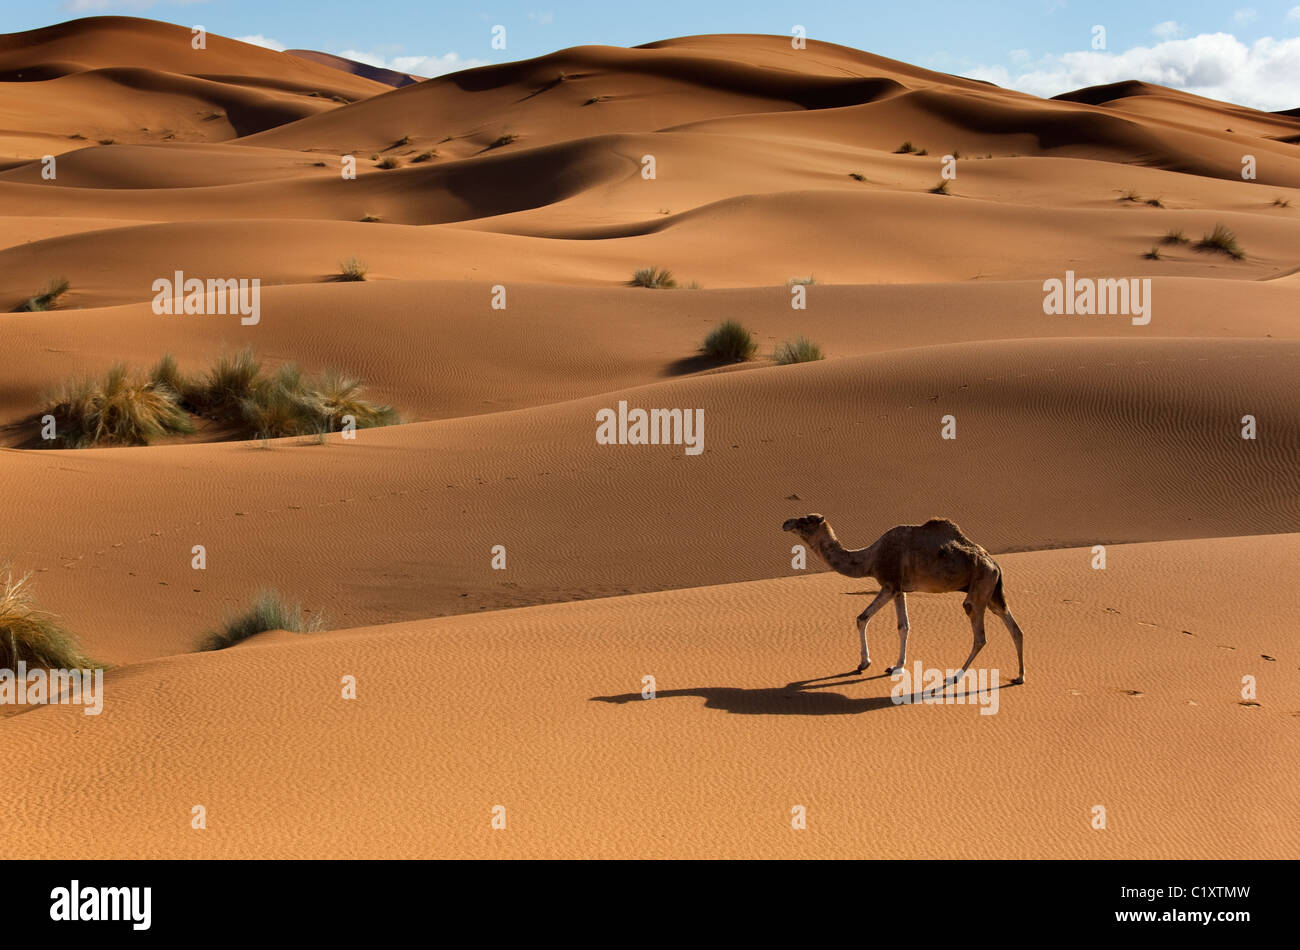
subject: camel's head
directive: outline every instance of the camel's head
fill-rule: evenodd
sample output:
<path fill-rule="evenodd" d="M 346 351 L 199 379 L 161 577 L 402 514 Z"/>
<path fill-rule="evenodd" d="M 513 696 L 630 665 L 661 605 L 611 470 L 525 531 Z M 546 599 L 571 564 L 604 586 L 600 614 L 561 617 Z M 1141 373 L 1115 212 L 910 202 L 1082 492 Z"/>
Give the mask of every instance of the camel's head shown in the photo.
<path fill-rule="evenodd" d="M 787 519 L 782 526 L 782 530 L 795 532 L 801 536 L 805 537 L 809 536 L 826 524 L 825 518 L 822 514 L 813 513 L 802 517 Z"/>

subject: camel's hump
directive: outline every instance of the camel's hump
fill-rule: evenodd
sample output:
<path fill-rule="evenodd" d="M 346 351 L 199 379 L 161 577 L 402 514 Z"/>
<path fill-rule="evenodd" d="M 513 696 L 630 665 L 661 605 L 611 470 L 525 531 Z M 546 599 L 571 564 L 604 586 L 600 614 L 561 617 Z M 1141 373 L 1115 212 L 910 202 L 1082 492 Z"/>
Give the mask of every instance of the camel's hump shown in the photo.
<path fill-rule="evenodd" d="M 932 518 L 924 523 L 921 527 L 927 529 L 944 529 L 953 531 L 961 535 L 961 529 L 952 521 L 946 518 Z"/>

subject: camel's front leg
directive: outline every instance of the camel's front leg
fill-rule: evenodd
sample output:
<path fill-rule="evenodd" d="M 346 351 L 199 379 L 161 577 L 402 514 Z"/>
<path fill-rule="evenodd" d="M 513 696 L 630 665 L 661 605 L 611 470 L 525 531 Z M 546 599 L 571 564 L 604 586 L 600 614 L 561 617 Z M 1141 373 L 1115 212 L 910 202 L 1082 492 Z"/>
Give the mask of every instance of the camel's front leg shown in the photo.
<path fill-rule="evenodd" d="M 905 593 L 900 591 L 895 599 L 900 644 L 897 665 L 886 670 L 889 675 L 905 667 L 906 655 L 909 627 Z"/>
<path fill-rule="evenodd" d="M 894 589 L 887 587 L 882 587 L 881 591 L 858 617 L 856 622 L 861 646 L 860 663 L 857 669 L 859 673 L 868 668 L 870 664 L 869 650 L 866 635 L 866 627 L 872 616 L 894 597 Z"/>

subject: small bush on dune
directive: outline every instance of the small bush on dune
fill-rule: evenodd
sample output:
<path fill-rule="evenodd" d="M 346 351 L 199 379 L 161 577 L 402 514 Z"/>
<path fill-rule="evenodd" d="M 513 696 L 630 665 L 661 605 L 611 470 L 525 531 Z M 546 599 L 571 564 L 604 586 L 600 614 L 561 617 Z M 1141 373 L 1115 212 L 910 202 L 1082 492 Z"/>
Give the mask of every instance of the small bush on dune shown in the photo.
<path fill-rule="evenodd" d="M 344 416 L 352 416 L 356 426 L 362 428 L 391 425 L 397 422 L 397 413 L 391 406 L 374 404 L 360 398 L 362 387 L 361 381 L 337 371 L 323 372 L 313 387 L 317 405 L 329 429 L 340 427 Z"/>
<path fill-rule="evenodd" d="M 36 607 L 28 585 L 30 574 L 15 578 L 12 572 L 6 571 L 6 579 L 0 586 L 0 669 L 16 670 L 20 660 L 32 668 L 67 669 L 101 668 L 105 665 L 96 663 L 84 655 L 72 635 L 56 622 L 55 618 Z"/>
<path fill-rule="evenodd" d="M 240 401 L 239 415 L 244 427 L 256 437 L 265 439 L 308 434 L 318 431 L 322 413 L 316 394 L 309 389 L 299 368 L 293 363 L 281 365 L 271 377 L 259 377 L 247 396 Z"/>
<path fill-rule="evenodd" d="M 513 133 L 505 133 L 500 136 L 487 145 L 487 149 L 493 149 L 514 143 L 518 138 L 517 134 Z"/>
<path fill-rule="evenodd" d="M 1145 259 L 1156 260 L 1162 260 L 1159 246 L 1153 246 L 1149 251 L 1144 253 L 1143 256 Z"/>
<path fill-rule="evenodd" d="M 792 278 L 787 281 L 787 287 L 797 285 L 809 286 L 817 284 L 814 276 L 811 275 L 807 277 L 800 277 Z"/>
<path fill-rule="evenodd" d="M 110 369 L 102 381 L 87 379 L 67 384 L 50 399 L 43 413 L 54 417 L 56 435 L 55 446 L 75 448 L 96 445 L 144 445 L 157 438 L 172 434 L 187 434 L 194 430 L 189 418 L 178 403 L 178 396 L 165 386 L 152 380 L 131 375 L 123 365 L 117 364 Z"/>
<path fill-rule="evenodd" d="M 368 269 L 365 264 L 358 259 L 354 257 L 340 262 L 340 274 L 338 279 L 344 281 L 364 281 L 367 279 Z"/>
<path fill-rule="evenodd" d="M 1275 197 L 1272 202 L 1272 205 L 1276 207 L 1286 208 L 1290 208 L 1290 201 L 1291 200 L 1279 197 Z"/>
<path fill-rule="evenodd" d="M 1182 229 L 1170 229 L 1161 239 L 1161 243 L 1168 244 L 1179 245 L 1188 243 L 1188 239 Z"/>
<path fill-rule="evenodd" d="M 707 356 L 731 362 L 739 362 L 751 359 L 758 348 L 750 331 L 736 321 L 727 321 L 714 328 L 706 337 L 702 350 Z"/>
<path fill-rule="evenodd" d="M 630 283 L 633 286 L 649 288 L 672 288 L 676 286 L 676 281 L 669 270 L 661 268 L 649 267 L 637 269 Z"/>
<path fill-rule="evenodd" d="M 799 337 L 792 341 L 787 341 L 778 346 L 773 357 L 774 361 L 782 365 L 822 360 L 824 356 L 818 345 L 803 337 Z"/>
<path fill-rule="evenodd" d="M 233 355 L 224 354 L 214 363 L 203 382 L 195 400 L 196 408 L 207 414 L 221 414 L 236 411 L 257 389 L 262 373 L 261 363 L 255 357 L 251 349 L 245 349 Z"/>
<path fill-rule="evenodd" d="M 202 381 L 181 372 L 172 354 L 165 354 L 149 373 L 149 378 L 156 384 L 176 396 L 182 404 L 194 405 L 202 390 Z"/>
<path fill-rule="evenodd" d="M 377 162 L 377 168 L 388 170 L 399 168 L 401 165 L 400 161 L 395 156 L 386 156 Z"/>
<path fill-rule="evenodd" d="M 315 379 L 307 378 L 296 364 L 285 363 L 268 375 L 250 348 L 234 354 L 223 354 L 203 376 L 185 376 L 170 355 L 165 355 L 146 377 L 134 377 L 121 365 L 113 367 L 102 382 L 90 379 L 69 383 L 53 396 L 44 412 L 55 416 L 59 447 L 85 447 L 99 445 L 142 445 L 166 434 L 194 432 L 190 412 L 255 438 L 269 439 L 297 435 L 318 435 L 341 428 L 347 415 L 358 429 L 395 424 L 400 420 L 392 406 L 374 404 L 362 398 L 363 385 L 358 379 L 329 369 Z"/>
<path fill-rule="evenodd" d="M 942 179 L 937 185 L 929 190 L 930 194 L 943 195 L 950 195 L 949 187 L 951 182 L 947 179 Z"/>
<path fill-rule="evenodd" d="M 1144 201 L 1146 205 L 1157 208 L 1164 208 L 1163 202 L 1158 198 L 1149 198 Z"/>
<path fill-rule="evenodd" d="M 70 288 L 70 283 L 65 277 L 50 279 L 39 293 L 29 298 L 18 308 L 18 312 L 43 312 L 52 308 L 57 302 Z"/>
<path fill-rule="evenodd" d="M 860 182 L 864 182 L 868 179 L 863 174 L 856 172 L 852 172 L 848 175 L 855 180 Z"/>
<path fill-rule="evenodd" d="M 198 646 L 199 651 L 212 651 L 224 649 L 244 641 L 255 635 L 272 630 L 282 630 L 301 633 L 318 631 L 323 628 L 320 619 L 305 622 L 301 605 L 288 603 L 278 593 L 267 591 L 259 594 L 250 608 L 242 613 L 228 618 L 221 627 L 204 635 Z"/>
<path fill-rule="evenodd" d="M 895 152 L 899 154 L 910 154 L 915 153 L 917 149 L 910 140 L 903 142 Z"/>
<path fill-rule="evenodd" d="M 424 151 L 417 155 L 411 159 L 411 163 L 421 163 L 429 161 L 437 156 L 437 151 Z"/>
<path fill-rule="evenodd" d="M 1203 236 L 1201 240 L 1196 243 L 1195 248 L 1202 251 L 1223 253 L 1235 260 L 1243 259 L 1245 255 L 1238 243 L 1235 234 L 1221 223 L 1216 225 L 1211 233 Z"/>

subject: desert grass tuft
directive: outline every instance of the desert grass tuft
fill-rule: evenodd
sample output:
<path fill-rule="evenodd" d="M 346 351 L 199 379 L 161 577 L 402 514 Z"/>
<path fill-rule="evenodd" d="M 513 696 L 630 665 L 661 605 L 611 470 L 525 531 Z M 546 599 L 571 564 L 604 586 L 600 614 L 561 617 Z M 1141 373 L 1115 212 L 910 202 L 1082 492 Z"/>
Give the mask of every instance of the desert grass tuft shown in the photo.
<path fill-rule="evenodd" d="M 355 282 L 367 280 L 368 268 L 363 262 L 353 257 L 340 262 L 340 273 L 337 279 L 346 282 Z"/>
<path fill-rule="evenodd" d="M 350 425 L 360 428 L 397 424 L 400 420 L 394 408 L 364 400 L 361 380 L 331 369 L 309 379 L 295 363 L 285 363 L 269 374 L 250 349 L 220 356 L 204 375 L 183 375 L 172 356 L 166 354 L 146 376 L 133 376 L 121 365 L 114 366 L 102 381 L 91 378 L 69 382 L 49 398 L 43 412 L 55 416 L 56 446 L 77 448 L 101 445 L 142 445 L 164 435 L 193 433 L 192 415 L 207 418 L 246 437 L 267 440 L 280 437 L 320 435 Z"/>
<path fill-rule="evenodd" d="M 144 445 L 157 438 L 173 434 L 188 434 L 194 430 L 189 417 L 179 404 L 177 394 L 154 380 L 130 374 L 123 364 L 115 364 L 100 381 L 89 378 L 66 384 L 49 398 L 42 414 L 53 416 L 55 423 L 54 446 L 76 448 L 97 445 Z"/>
<path fill-rule="evenodd" d="M 438 156 L 437 152 L 433 150 L 429 150 L 420 153 L 412 158 L 411 161 L 413 164 L 418 163 L 423 163 L 429 161 Z"/>
<path fill-rule="evenodd" d="M 947 179 L 941 179 L 937 185 L 929 190 L 929 193 L 939 195 L 950 195 L 949 187 L 951 182 Z"/>
<path fill-rule="evenodd" d="M 35 295 L 29 298 L 18 308 L 19 312 L 43 312 L 51 309 L 57 302 L 70 288 L 70 282 L 65 278 L 61 277 L 49 280 L 43 289 Z"/>
<path fill-rule="evenodd" d="M 806 277 L 800 277 L 790 278 L 787 282 L 787 287 L 798 285 L 811 286 L 816 284 L 815 276 L 810 275 Z"/>
<path fill-rule="evenodd" d="M 388 170 L 395 169 L 401 167 L 401 161 L 394 156 L 385 156 L 377 162 L 377 167 L 381 169 Z"/>
<path fill-rule="evenodd" d="M 505 146 L 514 143 L 518 138 L 517 134 L 513 133 L 504 133 L 487 145 L 486 149 L 493 149 Z"/>
<path fill-rule="evenodd" d="M 28 667 L 52 670 L 66 670 L 104 667 L 85 656 L 71 634 L 51 615 L 36 607 L 29 585 L 30 574 L 17 577 L 10 571 L 6 571 L 6 578 L 0 586 L 0 669 L 17 670 L 17 664 L 22 660 Z"/>
<path fill-rule="evenodd" d="M 1272 206 L 1277 207 L 1286 208 L 1290 208 L 1290 200 L 1282 197 L 1275 197 L 1272 202 Z"/>
<path fill-rule="evenodd" d="M 382 220 L 380 216 L 372 213 L 367 213 L 359 220 L 364 223 L 376 223 Z"/>
<path fill-rule="evenodd" d="M 374 404 L 361 398 L 362 384 L 360 380 L 335 370 L 326 370 L 312 385 L 315 404 L 320 414 L 321 431 L 331 431 L 342 426 L 345 417 L 350 417 L 357 428 L 365 428 L 392 425 L 399 421 L 396 411 L 390 406 Z"/>
<path fill-rule="evenodd" d="M 736 321 L 728 320 L 711 330 L 706 337 L 703 346 L 704 355 L 730 362 L 740 362 L 752 359 L 757 349 L 757 345 L 748 329 Z"/>
<path fill-rule="evenodd" d="M 867 181 L 866 176 L 858 172 L 850 172 L 848 176 L 857 181 L 862 182 Z"/>
<path fill-rule="evenodd" d="M 1172 245 L 1182 245 L 1188 243 L 1188 239 L 1182 229 L 1170 229 L 1161 239 L 1161 243 Z"/>
<path fill-rule="evenodd" d="M 273 630 L 283 630 L 300 633 L 318 632 L 324 626 L 319 619 L 306 621 L 300 604 L 291 604 L 275 591 L 264 591 L 258 594 L 249 609 L 226 619 L 222 626 L 206 634 L 198 644 L 199 651 L 214 651 L 229 648 L 258 634 Z"/>
<path fill-rule="evenodd" d="M 629 284 L 639 287 L 659 289 L 664 288 L 672 288 L 676 286 L 676 282 L 671 272 L 663 268 L 647 267 L 636 270 Z"/>
<path fill-rule="evenodd" d="M 917 149 L 910 140 L 909 140 L 902 143 L 894 152 L 898 154 L 909 154 L 916 153 Z"/>
<path fill-rule="evenodd" d="M 1155 245 L 1148 251 L 1143 254 L 1143 259 L 1156 260 L 1160 260 L 1162 258 L 1159 246 Z"/>
<path fill-rule="evenodd" d="M 784 342 L 777 347 L 772 359 L 780 365 L 785 365 L 822 360 L 824 356 L 819 346 L 806 338 L 799 337 L 791 341 Z"/>
<path fill-rule="evenodd" d="M 1242 260 L 1245 255 L 1238 242 L 1235 234 L 1220 222 L 1215 227 L 1211 233 L 1205 235 L 1194 245 L 1195 249 L 1203 251 L 1224 253 L 1234 260 Z"/>
<path fill-rule="evenodd" d="M 193 404 L 202 392 L 202 381 L 181 372 L 172 354 L 165 354 L 150 371 L 149 377 L 155 384 L 177 397 L 182 404 Z"/>

